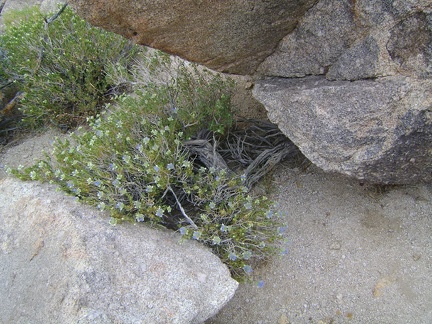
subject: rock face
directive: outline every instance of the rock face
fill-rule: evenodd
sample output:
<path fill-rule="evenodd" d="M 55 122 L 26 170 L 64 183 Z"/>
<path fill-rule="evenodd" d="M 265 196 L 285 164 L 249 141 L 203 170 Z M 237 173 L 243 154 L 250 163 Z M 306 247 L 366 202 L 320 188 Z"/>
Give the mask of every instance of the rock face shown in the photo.
<path fill-rule="evenodd" d="M 201 63 L 215 70 L 238 74 L 251 74 L 266 57 L 271 54 L 282 38 L 294 29 L 298 21 L 302 16 L 317 0 L 275 0 L 271 1 L 251 0 L 212 1 L 192 0 L 172 0 L 168 1 L 130 0 L 73 0 L 69 2 L 78 12 L 82 16 L 92 23 L 125 36 L 132 39 L 137 43 L 147 45 L 180 56 L 189 60 Z"/>
<path fill-rule="evenodd" d="M 0 181 L 0 275 L 1 294 L 0 323 L 200 323 L 216 313 L 234 294 L 238 283 L 231 278 L 228 270 L 216 256 L 200 245 L 189 242 L 179 244 L 177 235 L 130 224 L 123 224 L 112 227 L 100 213 L 56 192 L 52 187 L 33 183 L 24 183 L 8 178 Z"/>
<path fill-rule="evenodd" d="M 281 130 L 302 149 L 303 153 L 313 162 L 328 171 L 338 171 L 357 178 L 379 183 L 415 183 L 421 181 L 432 181 L 432 115 L 431 106 L 432 80 L 412 79 L 398 76 L 382 78 L 376 81 L 362 80 L 352 82 L 338 81 L 329 81 L 319 76 L 312 76 L 299 79 L 284 79 L 278 78 L 258 82 L 254 90 L 254 96 L 268 108 L 270 120 L 278 124 Z"/>
<path fill-rule="evenodd" d="M 432 181 L 432 5 L 429 1 L 399 1 L 369 0 L 353 1 L 321 0 L 316 6 L 309 10 L 295 30 L 284 38 L 276 51 L 261 64 L 258 70 L 261 75 L 279 77 L 279 81 L 260 81 L 254 92 L 255 98 L 262 102 L 268 111 L 270 119 L 279 126 L 313 163 L 326 170 L 339 172 L 377 183 L 412 183 Z M 322 75 L 318 79 L 309 75 Z"/>

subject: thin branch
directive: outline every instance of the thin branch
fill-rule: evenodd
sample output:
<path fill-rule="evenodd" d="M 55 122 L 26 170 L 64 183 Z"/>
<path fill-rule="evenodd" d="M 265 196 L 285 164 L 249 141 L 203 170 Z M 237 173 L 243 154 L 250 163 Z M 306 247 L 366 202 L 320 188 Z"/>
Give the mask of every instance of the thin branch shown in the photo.
<path fill-rule="evenodd" d="M 198 227 L 193 221 L 186 213 L 177 197 L 177 196 L 174 191 L 171 187 L 170 185 L 167 189 L 172 193 L 182 214 L 193 228 L 196 229 L 198 229 Z"/>
<path fill-rule="evenodd" d="M 4 0 L 0 2 L 0 13 L 1 13 L 3 9 L 6 2 L 6 0 Z"/>
<path fill-rule="evenodd" d="M 61 15 L 68 5 L 66 2 L 59 11 L 49 18 L 44 18 L 46 24 L 45 27 L 46 27 L 55 20 Z"/>

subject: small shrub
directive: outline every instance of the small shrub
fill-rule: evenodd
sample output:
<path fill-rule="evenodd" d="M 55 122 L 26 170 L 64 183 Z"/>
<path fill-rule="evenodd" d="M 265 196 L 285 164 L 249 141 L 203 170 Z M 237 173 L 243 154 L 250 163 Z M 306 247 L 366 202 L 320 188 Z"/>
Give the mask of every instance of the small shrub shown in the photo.
<path fill-rule="evenodd" d="M 0 36 L 1 47 L 5 57 L 5 63 L 3 67 L 3 74 L 7 74 L 9 79 L 17 81 L 24 95 L 20 103 L 24 125 L 32 127 L 38 127 L 45 124 L 53 124 L 62 128 L 69 128 L 81 123 L 89 116 L 96 115 L 111 98 L 110 88 L 114 87 L 105 76 L 109 64 L 116 64 L 126 69 L 131 63 L 139 48 L 118 35 L 93 27 L 73 13 L 71 9 L 66 8 L 58 18 L 48 24 L 38 8 L 34 7 L 23 11 L 16 11 L 5 16 L 6 28 L 4 34 Z"/>
<path fill-rule="evenodd" d="M 71 139 L 55 141 L 53 158 L 48 156 L 29 168 L 11 171 L 21 179 L 45 181 L 57 184 L 61 189 L 85 202 L 110 212 L 113 224 L 122 221 L 146 222 L 155 225 L 161 225 L 178 231 L 184 239 L 194 239 L 207 245 L 228 265 L 234 277 L 241 278 L 250 273 L 257 262 L 263 261 L 276 251 L 277 242 L 281 239 L 279 215 L 272 208 L 272 202 L 265 197 L 254 198 L 245 186 L 243 177 L 224 170 L 200 166 L 183 144 L 196 132 L 203 128 L 212 127 L 214 132 L 222 135 L 232 120 L 230 112 L 230 83 L 210 73 L 201 78 L 196 76 L 197 70 L 190 66 L 183 66 L 176 73 L 176 77 L 167 82 L 156 85 L 137 79 L 126 81 L 133 85 L 141 84 L 140 89 L 135 89 L 134 94 L 118 96 L 114 108 L 109 108 L 95 118 L 90 118 L 90 128 L 71 135 Z"/>

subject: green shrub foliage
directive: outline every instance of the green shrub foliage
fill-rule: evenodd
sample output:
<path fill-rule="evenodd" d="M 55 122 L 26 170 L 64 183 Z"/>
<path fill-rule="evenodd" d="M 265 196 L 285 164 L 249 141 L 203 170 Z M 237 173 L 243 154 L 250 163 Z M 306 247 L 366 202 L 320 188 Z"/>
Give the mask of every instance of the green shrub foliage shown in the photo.
<path fill-rule="evenodd" d="M 231 83 L 209 73 L 200 78 L 196 74 L 197 70 L 188 66 L 181 66 L 169 83 L 155 85 L 149 84 L 132 94 L 117 97 L 115 103 L 95 118 L 89 118 L 90 127 L 71 134 L 70 138 L 56 141 L 52 159 L 50 155 L 30 168 L 11 171 L 21 179 L 47 181 L 60 185 L 61 189 L 85 202 L 110 212 L 113 223 L 127 220 L 165 226 L 178 231 L 183 238 L 197 240 L 209 246 L 228 266 L 235 278 L 241 278 L 252 271 L 253 267 L 274 253 L 282 231 L 278 214 L 274 209 L 271 201 L 264 197 L 257 198 L 252 196 L 244 185 L 243 177 L 223 169 L 207 168 L 199 165 L 182 144 L 202 128 L 213 128 L 214 133 L 223 136 L 224 128 L 231 123 L 230 107 Z"/>
<path fill-rule="evenodd" d="M 269 199 L 265 197 L 254 197 L 245 185 L 245 176 L 220 167 L 205 167 L 184 144 L 203 131 L 210 133 L 216 142 L 227 134 L 233 122 L 231 107 L 232 81 L 188 63 L 173 62 L 168 55 L 158 52 L 151 55 L 141 52 L 138 61 L 132 61 L 138 50 L 120 37 L 90 26 L 67 9 L 60 17 L 47 26 L 39 12 L 33 9 L 25 13 L 26 20 L 16 25 L 10 24 L 2 40 L 7 62 L 4 68 L 11 78 L 18 80 L 25 95 L 21 106 L 27 125 L 36 126 L 46 123 L 71 126 L 78 120 L 86 118 L 88 125 L 80 128 L 66 139 L 55 141 L 53 153 L 30 167 L 10 171 L 23 180 L 37 180 L 57 184 L 60 189 L 87 203 L 110 212 L 112 225 L 122 221 L 142 222 L 175 230 L 185 239 L 192 239 L 206 244 L 227 264 L 234 277 L 241 278 L 252 272 L 254 267 L 277 251 L 284 227 L 280 224 L 280 216 Z M 105 103 L 110 96 L 115 98 L 109 103 Z"/>
<path fill-rule="evenodd" d="M 4 34 L 0 36 L 0 45 L 4 60 L 2 73 L 19 84 L 20 89 L 24 95 L 20 104 L 24 125 L 32 127 L 37 127 L 47 124 L 53 124 L 66 129 L 82 123 L 89 116 L 96 115 L 111 97 L 111 90 L 115 85 L 111 84 L 105 75 L 110 64 L 116 64 L 126 69 L 131 63 L 139 48 L 118 35 L 93 27 L 73 13 L 71 9 L 66 8 L 58 18 L 49 23 L 36 7 L 19 12 L 14 12 L 5 17 L 6 27 Z"/>

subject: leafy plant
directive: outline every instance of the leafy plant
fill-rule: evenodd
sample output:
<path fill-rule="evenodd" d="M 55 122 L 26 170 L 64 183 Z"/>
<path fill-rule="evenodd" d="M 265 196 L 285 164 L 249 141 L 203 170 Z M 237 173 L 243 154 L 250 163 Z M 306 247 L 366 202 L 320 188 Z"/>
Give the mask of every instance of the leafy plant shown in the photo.
<path fill-rule="evenodd" d="M 24 94 L 20 104 L 24 125 L 32 127 L 38 127 L 45 124 L 53 124 L 59 127 L 68 129 L 84 122 L 87 117 L 97 114 L 112 97 L 111 89 L 116 86 L 110 83 L 106 76 L 108 65 L 115 64 L 126 69 L 132 64 L 134 58 L 141 49 L 118 35 L 93 27 L 73 13 L 71 9 L 67 8 L 55 19 L 50 20 L 44 17 L 36 6 L 22 11 L 14 11 L 5 16 L 6 28 L 4 34 L 0 36 L 1 49 L 4 55 L 3 73 L 19 84 L 20 89 Z"/>
<path fill-rule="evenodd" d="M 61 189 L 85 202 L 110 212 L 113 224 L 122 221 L 144 222 L 173 229 L 179 232 L 184 239 L 194 239 L 207 245 L 228 265 L 234 277 L 241 278 L 250 273 L 258 262 L 264 261 L 275 252 L 283 230 L 278 213 L 273 208 L 272 202 L 264 197 L 253 197 L 246 186 L 244 177 L 219 167 L 205 167 L 184 144 L 203 128 L 212 128 L 214 136 L 222 137 L 232 121 L 230 101 L 232 83 L 206 71 L 205 76 L 197 77 L 196 73 L 203 73 L 192 66 L 185 65 L 176 70 L 175 77 L 169 77 L 163 82 L 150 83 L 140 72 L 131 72 L 136 77 L 125 76 L 122 81 L 135 88 L 132 94 L 117 97 L 113 106 L 108 105 L 107 110 L 94 118 L 89 118 L 90 127 L 72 134 L 70 139 L 56 141 L 52 157 L 48 156 L 29 168 L 12 170 L 13 174 L 25 180 L 49 181 L 58 185 Z M 113 67 L 112 78 L 123 74 Z M 149 58 L 148 62 L 158 73 L 154 62 Z"/>

